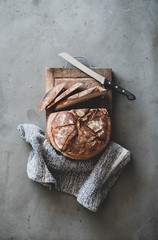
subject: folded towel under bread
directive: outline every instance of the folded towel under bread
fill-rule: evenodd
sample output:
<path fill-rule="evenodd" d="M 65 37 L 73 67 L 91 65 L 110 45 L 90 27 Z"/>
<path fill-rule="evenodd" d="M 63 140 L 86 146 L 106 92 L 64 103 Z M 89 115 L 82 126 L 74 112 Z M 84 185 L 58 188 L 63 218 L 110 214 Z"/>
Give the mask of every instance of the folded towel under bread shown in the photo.
<path fill-rule="evenodd" d="M 29 178 L 44 185 L 51 187 L 53 183 L 56 189 L 73 195 L 77 197 L 77 201 L 82 205 L 88 209 L 92 211 L 96 212 L 99 206 L 103 201 L 107 195 L 107 194 L 119 176 L 122 170 L 131 159 L 129 150 L 127 150 L 118 144 L 114 142 L 110 142 L 103 153 L 93 159 L 84 161 L 76 160 L 72 160 L 65 157 L 56 151 L 52 146 L 47 140 L 43 131 L 38 127 L 32 124 L 21 124 L 17 127 L 24 141 L 31 144 L 32 150 L 29 155 L 27 166 L 27 173 Z"/>

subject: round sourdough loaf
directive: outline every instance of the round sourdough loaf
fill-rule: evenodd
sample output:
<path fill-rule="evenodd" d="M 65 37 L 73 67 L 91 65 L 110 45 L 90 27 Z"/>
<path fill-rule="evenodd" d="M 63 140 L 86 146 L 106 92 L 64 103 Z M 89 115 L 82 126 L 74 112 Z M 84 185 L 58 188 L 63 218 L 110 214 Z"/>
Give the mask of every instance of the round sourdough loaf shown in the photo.
<path fill-rule="evenodd" d="M 84 160 L 92 158 L 101 152 L 105 148 L 108 143 L 110 139 L 111 131 L 111 123 L 110 118 L 106 109 L 73 109 L 75 110 L 57 112 L 55 113 L 50 113 L 47 124 L 47 134 L 51 143 L 55 149 L 59 151 L 68 158 L 80 160 Z"/>

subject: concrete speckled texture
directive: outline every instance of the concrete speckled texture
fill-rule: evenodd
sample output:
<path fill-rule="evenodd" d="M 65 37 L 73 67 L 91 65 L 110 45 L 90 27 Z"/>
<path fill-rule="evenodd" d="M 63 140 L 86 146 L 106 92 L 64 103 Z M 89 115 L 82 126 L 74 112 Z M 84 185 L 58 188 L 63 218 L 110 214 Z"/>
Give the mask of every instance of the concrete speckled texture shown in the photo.
<path fill-rule="evenodd" d="M 37 0 L 19 1 L 0 0 L 0 111 L 1 115 L 0 122 L 1 153 L 0 174 L 0 239 L 29 240 L 52 239 L 89 240 L 129 240 L 158 240 L 157 226 L 158 222 L 158 182 L 157 177 L 158 163 L 157 159 L 158 153 L 158 130 L 157 126 L 158 110 L 158 74 L 157 70 L 158 52 L 158 1 L 147 0 L 129 1 L 121 0 L 115 1 L 91 0 L 65 1 Z M 45 129 L 45 113 L 38 113 L 38 106 L 45 89 L 45 67 L 61 67 L 66 63 L 56 55 L 63 50 L 75 56 L 84 55 L 89 58 L 94 66 L 101 67 L 112 67 L 114 74 L 114 81 L 136 94 L 137 100 L 129 103 L 123 96 L 118 95 L 114 97 L 113 122 L 113 139 L 126 148 L 131 150 L 133 154 L 133 162 L 129 164 L 122 174 L 102 206 L 97 213 L 92 213 L 80 206 L 72 196 L 45 188 L 29 180 L 26 174 L 26 164 L 30 148 L 22 141 L 16 128 L 19 123 L 27 122 L 35 124 Z"/>

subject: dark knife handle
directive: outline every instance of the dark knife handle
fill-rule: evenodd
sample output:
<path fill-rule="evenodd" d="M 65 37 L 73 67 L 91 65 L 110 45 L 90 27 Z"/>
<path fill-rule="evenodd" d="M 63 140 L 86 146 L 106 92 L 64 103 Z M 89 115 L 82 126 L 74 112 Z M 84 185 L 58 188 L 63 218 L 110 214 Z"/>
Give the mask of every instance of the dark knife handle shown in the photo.
<path fill-rule="evenodd" d="M 129 100 L 135 100 L 136 98 L 133 94 L 126 90 L 122 88 L 110 81 L 105 78 L 104 81 L 104 86 L 106 87 L 110 87 L 121 94 L 125 95 L 128 99 Z"/>

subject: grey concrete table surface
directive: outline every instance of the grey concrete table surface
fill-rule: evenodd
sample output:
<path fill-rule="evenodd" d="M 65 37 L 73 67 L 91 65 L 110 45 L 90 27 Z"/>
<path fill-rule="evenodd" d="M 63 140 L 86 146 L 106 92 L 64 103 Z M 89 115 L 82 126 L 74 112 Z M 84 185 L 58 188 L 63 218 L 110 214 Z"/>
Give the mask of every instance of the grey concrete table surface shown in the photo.
<path fill-rule="evenodd" d="M 158 132 L 157 128 L 158 108 L 158 73 L 157 69 L 158 55 L 158 1 L 147 0 L 129 1 L 121 0 L 115 1 L 91 0 L 50 1 L 38 0 L 18 1 L 0 0 L 0 7 L 0 114 L 1 161 L 0 166 L 0 239 L 18 239 L 22 240 L 35 239 L 46 239 L 101 240 L 105 239 L 112 240 L 139 240 L 158 239 L 157 225 L 158 221 L 158 182 L 157 178 L 158 162 Z M 97 213 L 92 213 L 79 205 L 74 197 L 58 192 L 54 190 L 50 191 L 46 188 L 29 180 L 26 174 L 26 166 L 28 154 L 31 148 L 22 141 L 16 128 L 19 123 L 33 123 L 45 129 L 45 113 L 38 113 L 38 106 L 45 89 L 45 67 L 61 67 L 66 63 L 56 55 L 64 50 L 72 55 L 85 56 L 97 67 L 112 67 L 114 75 L 114 81 L 134 93 L 137 97 L 137 101 L 129 102 L 124 96 L 114 95 L 113 124 L 113 139 L 123 146 L 131 150 L 133 154 L 133 160 L 124 171 L 105 201 Z"/>

